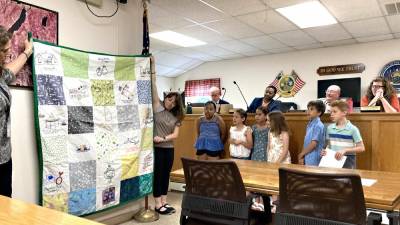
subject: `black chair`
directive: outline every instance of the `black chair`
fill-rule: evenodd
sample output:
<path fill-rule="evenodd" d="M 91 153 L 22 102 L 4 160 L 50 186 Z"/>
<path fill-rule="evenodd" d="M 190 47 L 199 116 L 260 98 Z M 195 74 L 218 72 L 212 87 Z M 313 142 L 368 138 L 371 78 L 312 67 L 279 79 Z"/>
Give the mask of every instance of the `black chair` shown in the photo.
<path fill-rule="evenodd" d="M 275 220 L 277 225 L 346 225 L 370 225 L 381 224 L 382 219 L 380 214 L 372 213 L 367 217 L 363 190 L 359 174 L 349 173 L 332 174 L 324 173 L 312 173 L 286 168 L 279 168 L 279 203 Z"/>
<path fill-rule="evenodd" d="M 186 186 L 182 201 L 182 208 L 180 220 L 181 225 L 189 223 L 192 219 L 204 221 L 210 224 L 218 224 L 241 225 L 249 224 L 249 211 L 251 203 L 251 197 L 246 197 L 246 193 L 242 178 L 238 168 L 234 162 L 225 160 L 211 161 L 206 161 L 182 158 Z"/>

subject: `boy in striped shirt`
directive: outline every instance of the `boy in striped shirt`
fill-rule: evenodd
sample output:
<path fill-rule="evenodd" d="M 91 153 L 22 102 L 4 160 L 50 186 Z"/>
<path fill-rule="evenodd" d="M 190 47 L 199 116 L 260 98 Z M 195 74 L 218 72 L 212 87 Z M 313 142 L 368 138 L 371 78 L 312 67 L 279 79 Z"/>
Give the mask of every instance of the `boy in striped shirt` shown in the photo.
<path fill-rule="evenodd" d="M 338 100 L 331 103 L 331 118 L 334 123 L 329 125 L 326 132 L 326 143 L 328 148 L 336 152 L 335 157 L 338 161 L 346 154 L 347 158 L 344 164 L 343 168 L 356 169 L 356 153 L 364 152 L 365 148 L 358 128 L 351 123 L 346 117 L 348 110 L 348 106 L 346 102 Z M 324 156 L 326 153 L 325 149 L 321 152 L 321 156 Z"/>

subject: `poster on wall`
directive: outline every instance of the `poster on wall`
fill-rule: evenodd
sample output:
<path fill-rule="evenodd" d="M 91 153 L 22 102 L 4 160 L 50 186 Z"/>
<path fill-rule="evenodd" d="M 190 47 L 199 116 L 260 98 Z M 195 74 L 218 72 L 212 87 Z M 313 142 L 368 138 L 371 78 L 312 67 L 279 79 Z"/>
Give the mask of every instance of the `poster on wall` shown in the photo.
<path fill-rule="evenodd" d="M 91 53 L 34 40 L 33 69 L 36 135 L 38 146 L 41 191 L 40 200 L 42 206 L 79 216 L 85 215 L 104 210 L 140 198 L 152 192 L 153 169 L 153 119 L 151 89 L 150 61 L 148 57 L 138 56 L 119 56 L 96 53 Z"/>
<path fill-rule="evenodd" d="M 6 58 L 6 63 L 11 61 L 18 57 L 24 50 L 24 41 L 27 37 L 28 32 L 32 33 L 33 38 L 56 44 L 58 44 L 58 13 L 54 11 L 23 2 L 14 0 L 0 0 L 0 25 L 5 27 L 13 36 L 11 42 L 11 54 Z M 33 83 L 32 80 L 32 69 L 30 63 L 27 63 L 21 70 L 18 75 L 16 80 L 11 85 L 16 86 L 32 88 Z"/>

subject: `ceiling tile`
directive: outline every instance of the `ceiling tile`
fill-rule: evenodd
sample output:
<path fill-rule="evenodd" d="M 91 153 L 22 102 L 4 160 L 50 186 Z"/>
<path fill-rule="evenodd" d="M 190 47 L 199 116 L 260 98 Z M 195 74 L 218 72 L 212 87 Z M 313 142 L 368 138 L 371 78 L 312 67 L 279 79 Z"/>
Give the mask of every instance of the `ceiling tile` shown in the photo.
<path fill-rule="evenodd" d="M 218 8 L 230 15 L 234 16 L 246 14 L 253 12 L 264 10 L 268 8 L 262 1 L 258 0 L 203 0 L 205 1 L 213 6 Z"/>
<path fill-rule="evenodd" d="M 287 20 L 279 14 L 273 10 L 267 10 L 237 17 L 237 20 L 238 19 L 251 26 L 267 34 L 275 33 L 280 32 L 299 29 L 296 26 Z"/>
<path fill-rule="evenodd" d="M 246 57 L 240 54 L 231 54 L 233 55 L 228 55 L 223 57 L 223 59 L 232 59 L 242 58 Z"/>
<path fill-rule="evenodd" d="M 252 46 L 237 40 L 232 40 L 230 41 L 222 42 L 217 45 L 232 52 L 240 53 L 256 51 L 258 49 Z"/>
<path fill-rule="evenodd" d="M 295 51 L 295 49 L 290 47 L 284 47 L 286 48 L 272 49 L 268 50 L 268 52 L 275 53 L 284 53 L 288 52 Z"/>
<path fill-rule="evenodd" d="M 228 37 L 216 32 L 199 25 L 195 25 L 197 26 L 193 26 L 177 29 L 174 30 L 174 31 L 194 38 L 198 39 L 207 43 L 208 44 L 215 44 L 223 41 L 230 40 L 232 39 Z"/>
<path fill-rule="evenodd" d="M 298 31 L 290 31 L 281 33 L 271 34 L 272 37 L 276 39 L 289 46 L 296 46 L 310 44 L 317 43 L 317 42 L 301 30 L 296 30 Z"/>
<path fill-rule="evenodd" d="M 174 45 L 163 41 L 157 40 L 159 39 L 150 38 L 150 49 L 153 51 L 162 51 L 171 49 L 180 48 L 180 46 Z"/>
<path fill-rule="evenodd" d="M 388 35 L 379 35 L 375 36 L 367 37 L 356 38 L 357 41 L 362 42 L 366 42 L 379 41 L 392 39 L 395 37 L 391 34 L 386 34 Z"/>
<path fill-rule="evenodd" d="M 229 15 L 218 11 L 196 0 L 151 0 L 151 4 L 158 6 L 163 9 L 167 11 L 171 12 L 171 16 L 175 16 L 179 15 L 184 18 L 189 18 L 198 22 L 207 22 L 207 21 L 223 19 Z"/>
<path fill-rule="evenodd" d="M 197 59 L 205 61 L 214 61 L 219 59 L 219 58 L 196 50 L 189 48 L 179 48 L 177 49 L 173 49 L 169 51 L 168 52 L 179 55 L 185 56 L 191 58 Z"/>
<path fill-rule="evenodd" d="M 194 47 L 192 48 L 195 49 L 199 51 L 204 52 L 204 53 L 212 55 L 212 56 L 221 57 L 229 55 L 235 54 L 234 52 L 226 50 L 226 49 L 216 46 L 204 45 L 206 46 L 202 46 Z"/>
<path fill-rule="evenodd" d="M 334 16 L 341 22 L 357 20 L 371 18 L 375 17 L 382 16 L 377 0 L 320 0 Z"/>
<path fill-rule="evenodd" d="M 338 46 L 345 45 L 354 44 L 358 42 L 354 39 L 348 39 L 346 40 L 335 41 L 323 42 L 322 44 L 323 46 L 328 47 Z"/>
<path fill-rule="evenodd" d="M 304 29 L 304 31 L 319 41 L 322 42 L 330 41 L 343 40 L 352 38 L 350 34 L 338 24 L 333 24 L 335 25 L 331 25 L 318 27 Z"/>
<path fill-rule="evenodd" d="M 315 44 L 305 45 L 298 46 L 294 46 L 294 48 L 298 50 L 301 50 L 312 49 L 325 47 L 322 44 L 318 43 Z"/>
<path fill-rule="evenodd" d="M 169 71 L 169 72 L 165 74 L 165 76 L 170 77 L 176 77 L 186 72 L 186 70 L 177 69 L 173 69 L 175 70 Z"/>
<path fill-rule="evenodd" d="M 188 71 L 199 66 L 204 63 L 204 61 L 198 60 L 194 60 L 190 61 L 191 62 L 185 64 L 180 67 L 182 70 L 186 70 Z"/>
<path fill-rule="evenodd" d="M 310 0 L 264 0 L 262 1 L 266 2 L 269 7 L 274 8 L 274 9 L 288 6 L 302 3 Z"/>
<path fill-rule="evenodd" d="M 233 18 L 229 19 L 214 22 L 206 24 L 206 26 L 216 30 L 224 35 L 239 39 L 248 37 L 252 37 L 261 35 L 263 34 L 259 31 L 246 24 L 239 21 Z"/>
<path fill-rule="evenodd" d="M 396 33 L 394 34 L 395 38 L 400 38 L 400 33 Z"/>
<path fill-rule="evenodd" d="M 266 52 L 261 50 L 257 50 L 250 52 L 246 52 L 242 53 L 243 55 L 251 57 L 252 56 L 254 56 L 265 55 L 270 54 Z"/>
<path fill-rule="evenodd" d="M 391 32 L 390 31 L 384 17 L 379 17 L 377 18 L 376 18 L 365 20 L 356 21 L 348 22 L 343 23 L 343 26 L 355 37 L 362 37 L 380 35 L 384 34 L 388 34 Z"/>
<path fill-rule="evenodd" d="M 392 16 L 388 16 L 386 17 L 390 27 L 393 32 L 400 32 L 400 15 L 394 15 Z"/>
<path fill-rule="evenodd" d="M 166 30 L 167 30 L 167 29 L 161 26 L 154 24 L 149 23 L 149 32 L 151 33 L 160 32 Z"/>
<path fill-rule="evenodd" d="M 184 19 L 183 17 L 172 13 L 157 6 L 153 4 L 149 4 L 149 23 L 157 25 L 162 27 L 166 29 L 170 29 L 193 25 L 193 23 L 189 21 Z M 151 26 L 149 30 L 152 30 Z"/>
<path fill-rule="evenodd" d="M 176 68 L 181 68 L 179 67 L 185 64 L 188 63 L 194 59 L 187 57 L 170 53 L 166 52 L 161 52 L 156 54 L 155 54 L 154 58 L 155 58 L 157 64 L 164 66 Z"/>
<path fill-rule="evenodd" d="M 156 66 L 155 67 L 157 75 L 161 76 L 165 76 L 167 73 L 173 71 L 175 68 L 165 66 L 161 65 L 160 65 L 156 63 Z"/>
<path fill-rule="evenodd" d="M 249 44 L 254 46 L 260 49 L 266 50 L 271 49 L 282 48 L 287 47 L 287 46 L 278 41 L 274 39 L 269 36 L 264 35 L 264 36 L 255 37 L 251 38 L 242 39 L 241 41 L 242 41 Z"/>

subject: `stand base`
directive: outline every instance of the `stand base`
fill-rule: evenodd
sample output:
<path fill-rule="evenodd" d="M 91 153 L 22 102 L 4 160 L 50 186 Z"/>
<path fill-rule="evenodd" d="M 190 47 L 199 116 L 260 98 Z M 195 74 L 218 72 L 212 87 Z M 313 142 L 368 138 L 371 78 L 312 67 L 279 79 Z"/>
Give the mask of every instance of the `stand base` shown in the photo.
<path fill-rule="evenodd" d="M 140 222 L 144 223 L 156 221 L 159 219 L 159 214 L 154 211 L 155 210 L 148 209 L 142 208 L 144 209 L 139 210 L 139 212 L 135 214 L 133 218 L 137 221 Z"/>

